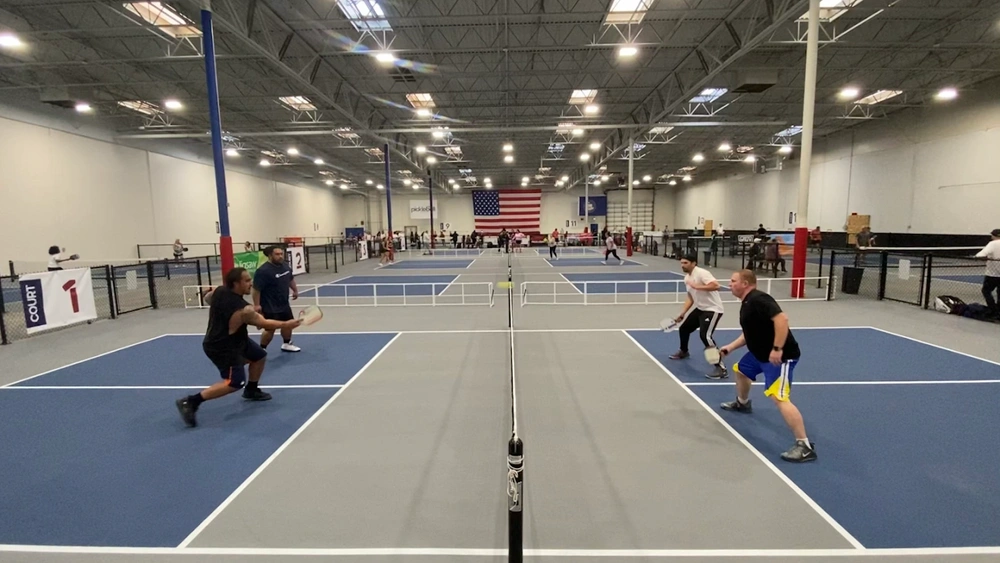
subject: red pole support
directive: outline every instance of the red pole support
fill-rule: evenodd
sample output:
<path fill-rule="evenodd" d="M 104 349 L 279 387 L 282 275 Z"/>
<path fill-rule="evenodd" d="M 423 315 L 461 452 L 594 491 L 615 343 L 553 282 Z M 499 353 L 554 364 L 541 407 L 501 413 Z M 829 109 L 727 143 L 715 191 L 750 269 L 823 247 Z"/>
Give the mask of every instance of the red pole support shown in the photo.
<path fill-rule="evenodd" d="M 791 289 L 791 296 L 794 298 L 805 298 L 805 282 L 802 278 L 806 276 L 806 262 L 807 256 L 808 234 L 807 228 L 803 226 L 795 228 L 792 271 L 793 279 Z"/>
<path fill-rule="evenodd" d="M 632 227 L 626 227 L 626 240 L 627 248 L 626 253 L 629 258 L 633 255 L 633 246 Z"/>

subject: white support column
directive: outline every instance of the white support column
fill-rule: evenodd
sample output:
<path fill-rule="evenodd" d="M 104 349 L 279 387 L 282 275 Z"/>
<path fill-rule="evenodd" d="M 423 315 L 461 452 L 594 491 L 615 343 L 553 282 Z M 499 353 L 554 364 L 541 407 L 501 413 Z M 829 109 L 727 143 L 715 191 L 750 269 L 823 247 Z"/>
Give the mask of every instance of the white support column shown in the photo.
<path fill-rule="evenodd" d="M 818 59 L 818 42 L 820 7 L 820 0 L 810 0 L 808 19 L 808 27 L 801 141 L 800 172 L 794 247 L 793 256 L 793 278 L 803 278 L 806 274 L 808 207 L 814 127 L 815 101 Z M 799 298 L 804 297 L 805 282 L 800 280 L 792 283 L 792 297 Z"/>

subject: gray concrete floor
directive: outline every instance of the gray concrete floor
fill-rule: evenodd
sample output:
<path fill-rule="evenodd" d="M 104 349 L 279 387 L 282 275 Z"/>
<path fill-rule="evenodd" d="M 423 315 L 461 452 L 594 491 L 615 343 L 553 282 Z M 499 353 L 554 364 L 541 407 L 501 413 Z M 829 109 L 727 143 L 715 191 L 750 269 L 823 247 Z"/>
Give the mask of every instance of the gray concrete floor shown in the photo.
<path fill-rule="evenodd" d="M 138 550 L 134 552 L 29 552 L 0 548 L 0 561 L 33 563 L 75 561 L 290 561 L 506 561 L 505 452 L 510 430 L 508 321 L 506 290 L 497 291 L 495 307 L 445 307 L 331 308 L 311 332 L 400 331 L 404 333 L 201 532 L 186 550 Z M 530 559 L 595 559 L 603 563 L 647 560 L 730 561 L 736 555 L 758 561 L 846 561 L 880 559 L 895 561 L 999 561 L 1000 552 L 956 555 L 902 551 L 858 554 L 843 536 L 616 329 L 651 328 L 678 305 L 521 306 L 515 290 L 513 306 L 521 433 L 526 440 L 525 545 Z M 167 333 L 201 333 L 205 325 L 205 311 L 175 309 L 143 312 L 24 340 L 0 349 L 0 385 Z M 794 326 L 871 326 L 999 362 L 1000 328 L 900 304 L 857 300 L 782 303 Z M 505 281 L 507 260 L 483 256 L 466 270 L 373 270 L 374 262 L 349 265 L 337 274 L 313 274 L 299 283 L 321 283 L 349 275 L 461 275 L 460 281 Z M 559 272 L 530 252 L 513 257 L 515 280 L 561 280 Z M 676 261 L 636 255 L 651 271 L 680 270 Z M 788 532 L 778 537 L 760 531 L 779 524 Z M 737 314 L 726 314 L 721 328 L 736 327 Z M 378 548 L 408 549 L 377 553 Z M 591 267 L 571 271 L 605 271 Z"/>

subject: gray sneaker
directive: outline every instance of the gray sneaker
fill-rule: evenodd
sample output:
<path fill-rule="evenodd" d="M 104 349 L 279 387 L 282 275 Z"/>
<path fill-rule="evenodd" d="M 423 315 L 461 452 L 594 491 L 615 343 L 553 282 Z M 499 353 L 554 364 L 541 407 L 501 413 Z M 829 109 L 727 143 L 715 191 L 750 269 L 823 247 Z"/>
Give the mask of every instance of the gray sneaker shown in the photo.
<path fill-rule="evenodd" d="M 817 460 L 817 456 L 812 443 L 807 444 L 804 442 L 796 441 L 795 445 L 781 455 L 781 458 L 786 461 L 800 463 Z"/>
<path fill-rule="evenodd" d="M 724 379 L 728 378 L 728 372 L 724 366 L 720 364 L 721 365 L 716 365 L 714 370 L 710 373 L 706 374 L 706 377 L 710 379 L 717 380 Z"/>
<path fill-rule="evenodd" d="M 753 401 L 749 400 L 745 403 L 740 403 L 738 399 L 730 402 L 726 402 L 721 404 L 721 408 L 725 410 L 746 413 L 752 413 L 752 402 Z"/>

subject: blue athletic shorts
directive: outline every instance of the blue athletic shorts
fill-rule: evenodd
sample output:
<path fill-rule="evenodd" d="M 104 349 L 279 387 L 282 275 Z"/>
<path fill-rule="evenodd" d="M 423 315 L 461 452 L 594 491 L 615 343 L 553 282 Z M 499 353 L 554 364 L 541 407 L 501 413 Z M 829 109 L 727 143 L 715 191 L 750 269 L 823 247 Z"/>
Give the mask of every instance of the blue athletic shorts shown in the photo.
<path fill-rule="evenodd" d="M 794 368 L 798 361 L 797 359 L 786 361 L 777 366 L 766 361 L 761 363 L 748 351 L 734 367 L 734 371 L 743 375 L 755 382 L 759 374 L 763 373 L 765 378 L 765 396 L 771 396 L 780 401 L 788 401 L 790 397 L 790 388 L 792 383 Z"/>

